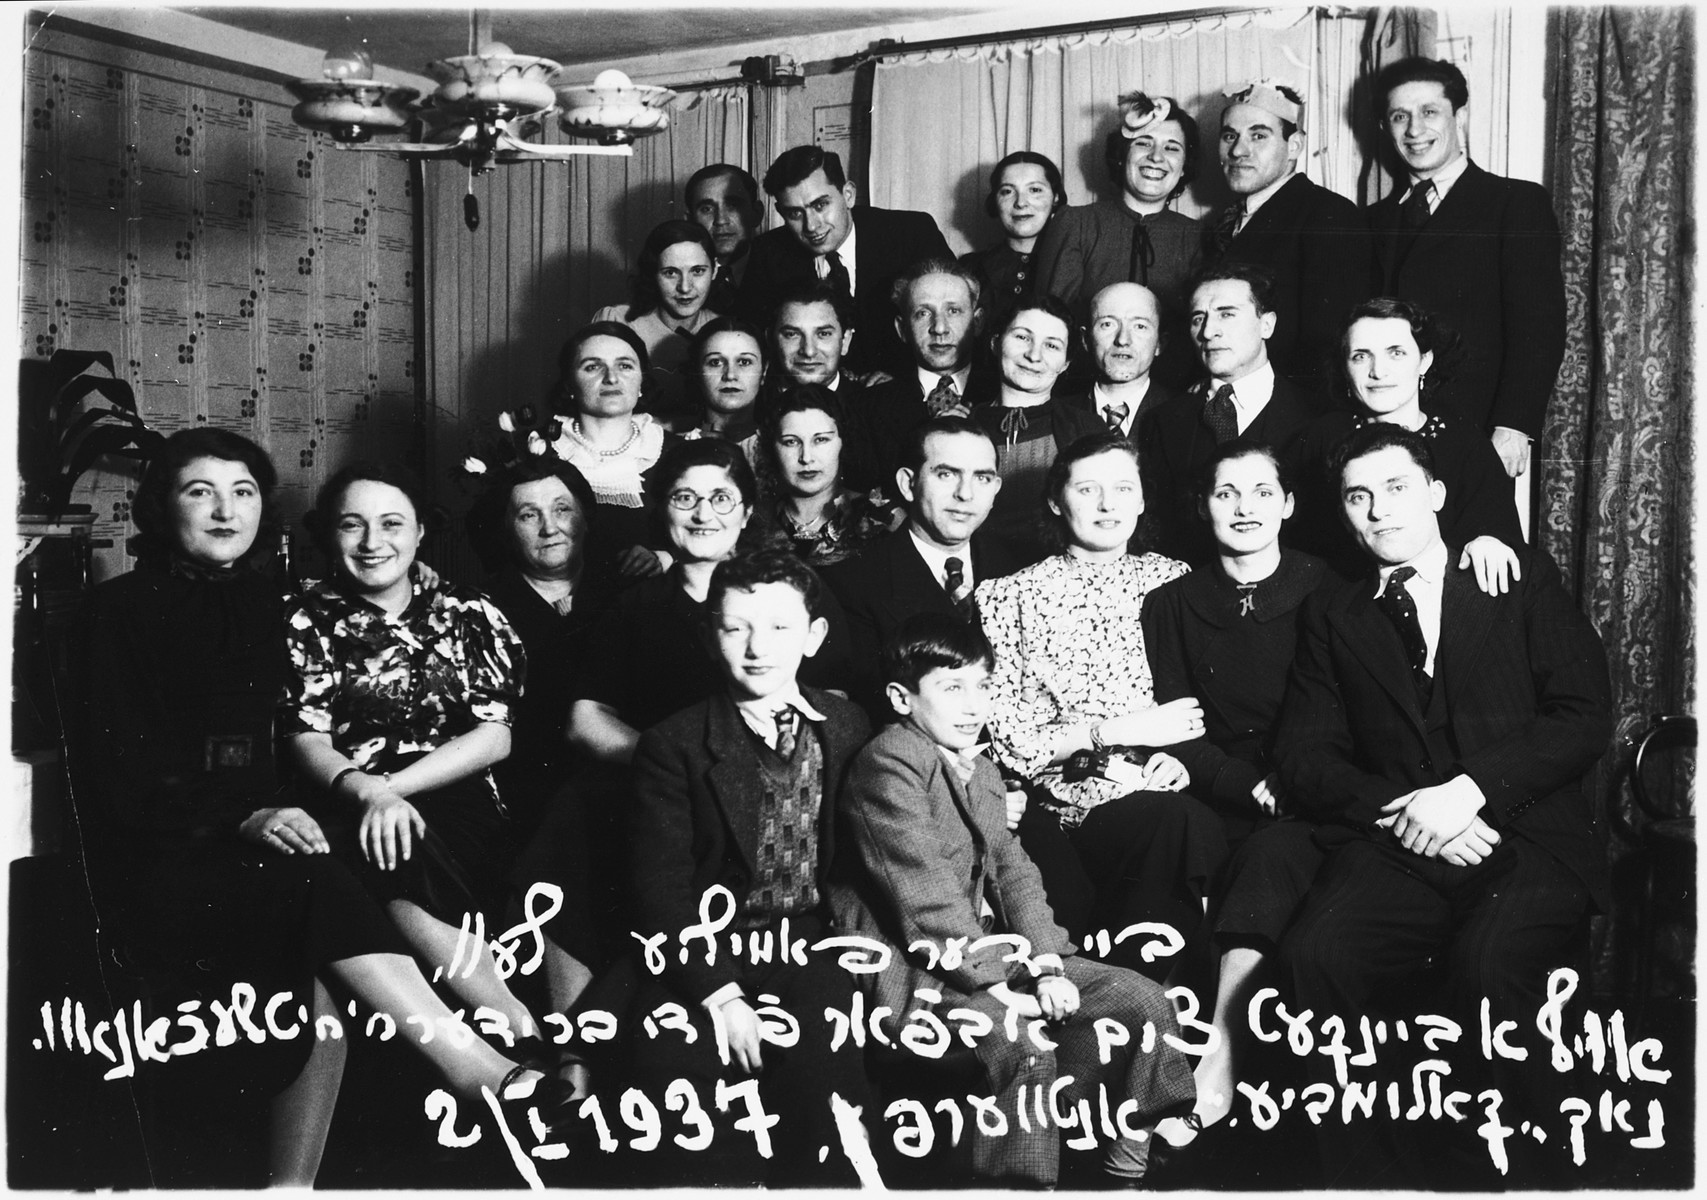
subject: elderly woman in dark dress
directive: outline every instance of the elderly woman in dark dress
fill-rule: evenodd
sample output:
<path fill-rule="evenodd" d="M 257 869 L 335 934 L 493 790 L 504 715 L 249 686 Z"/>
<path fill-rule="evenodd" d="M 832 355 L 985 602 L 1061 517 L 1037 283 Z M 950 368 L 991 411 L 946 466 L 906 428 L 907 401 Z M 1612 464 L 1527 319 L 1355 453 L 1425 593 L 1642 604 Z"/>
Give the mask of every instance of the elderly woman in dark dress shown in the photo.
<path fill-rule="evenodd" d="M 210 971 L 209 994 L 229 996 L 232 981 L 250 983 L 264 997 L 287 989 L 311 1004 L 311 1020 L 340 1018 L 326 985 L 333 982 L 393 1019 L 458 1092 L 478 1104 L 482 1086 L 503 1095 L 528 1092 L 540 1081 L 477 1038 L 416 1040 L 404 1018 L 416 1013 L 441 1030 L 457 1021 L 423 976 L 403 939 L 330 845 L 317 818 L 279 791 L 271 738 L 275 705 L 287 678 L 279 592 L 259 567 L 271 558 L 273 467 L 261 448 L 231 432 L 199 427 L 170 437 L 143 477 L 135 502 L 139 568 L 94 589 L 80 630 L 72 772 L 84 799 L 90 875 L 101 915 L 142 967 L 195 964 L 182 978 Z M 290 1044 L 308 1058 L 272 1103 L 269 1170 L 274 1183 L 308 1187 L 314 1180 L 338 1092 L 347 1041 L 309 1036 Z"/>
<path fill-rule="evenodd" d="M 411 473 L 393 464 L 369 462 L 348 465 L 322 487 L 311 522 L 336 577 L 311 586 L 286 613 L 285 635 L 291 670 L 279 711 L 279 729 L 307 783 L 322 792 L 322 808 L 337 821 L 333 844 L 386 909 L 423 961 L 448 965 L 460 955 L 462 922 L 478 912 L 495 931 L 509 896 L 508 875 L 517 850 L 513 826 L 489 769 L 509 755 L 513 714 L 526 665 L 520 642 L 504 615 L 480 594 L 447 584 L 427 585 L 413 568 L 425 532 L 422 488 Z M 490 955 L 481 954 L 469 970 L 447 973 L 447 985 L 469 1005 L 494 1009 L 520 1036 L 540 1036 L 536 1020 L 499 975 Z"/>
<path fill-rule="evenodd" d="M 1294 498 L 1272 447 L 1237 438 L 1221 447 L 1205 469 L 1198 488 L 1199 513 L 1212 529 L 1218 555 L 1210 564 L 1158 586 L 1144 599 L 1142 626 L 1157 704 L 1191 698 L 1204 710 L 1203 734 L 1169 748 L 1191 774 L 1188 790 L 1220 814 L 1235 852 L 1217 902 L 1216 939 L 1221 951 L 1214 1024 L 1222 1035 L 1218 1051 L 1199 1060 L 1195 1123 L 1199 1128 L 1225 1117 L 1234 1094 L 1233 1044 L 1255 972 L 1284 931 L 1320 862 L 1310 823 L 1270 820 L 1285 808 L 1271 760 L 1272 742 L 1296 646 L 1300 606 L 1328 573 L 1324 562 L 1280 545 L 1283 522 L 1293 514 Z"/>

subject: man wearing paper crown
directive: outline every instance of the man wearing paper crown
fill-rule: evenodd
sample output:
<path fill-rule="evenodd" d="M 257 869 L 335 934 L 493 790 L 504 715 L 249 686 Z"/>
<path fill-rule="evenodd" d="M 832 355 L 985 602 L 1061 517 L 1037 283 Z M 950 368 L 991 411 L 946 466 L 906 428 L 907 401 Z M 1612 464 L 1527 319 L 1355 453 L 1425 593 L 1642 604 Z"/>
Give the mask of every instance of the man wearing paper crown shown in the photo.
<path fill-rule="evenodd" d="M 1236 260 L 1265 268 L 1275 281 L 1277 325 L 1267 348 L 1278 373 L 1300 387 L 1318 408 L 1330 405 L 1330 357 L 1350 307 L 1367 297 L 1370 259 L 1369 240 L 1360 212 L 1351 201 L 1309 180 L 1298 167 L 1305 148 L 1303 103 L 1294 89 L 1266 80 L 1230 85 L 1223 93 L 1228 102 L 1220 117 L 1219 160 L 1232 197 L 1204 232 L 1205 265 Z"/>

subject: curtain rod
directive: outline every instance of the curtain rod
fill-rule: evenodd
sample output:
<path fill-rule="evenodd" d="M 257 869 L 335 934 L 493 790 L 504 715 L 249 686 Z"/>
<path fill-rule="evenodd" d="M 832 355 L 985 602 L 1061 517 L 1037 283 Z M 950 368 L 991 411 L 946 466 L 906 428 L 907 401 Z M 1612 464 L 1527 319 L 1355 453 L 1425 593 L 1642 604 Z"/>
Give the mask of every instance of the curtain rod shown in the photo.
<path fill-rule="evenodd" d="M 886 39 L 852 55 L 801 64 L 802 73 L 807 76 L 838 73 L 892 55 L 919 53 L 942 49 L 993 45 L 1042 37 L 1129 28 L 1237 14 L 1274 12 L 1292 8 L 1330 15 L 1342 15 L 1350 10 L 1347 6 L 1335 4 L 1302 4 L 1298 5 L 1273 5 L 1263 8 L 1220 6 L 1181 10 L 1145 18 L 1125 17 L 1051 26 L 1040 26 L 994 34 L 968 37 L 948 37 L 916 42 Z M 738 75 L 664 85 L 678 92 L 702 91 L 731 86 L 750 86 L 755 82 Z"/>
<path fill-rule="evenodd" d="M 854 66 L 893 55 L 920 53 L 934 50 L 993 45 L 1042 37 L 1128 28 L 1237 14 L 1273 12 L 1291 8 L 1331 14 L 1347 11 L 1343 5 L 1301 4 L 1297 5 L 1273 5 L 1256 9 L 1231 6 L 1215 6 L 1155 14 L 1149 17 L 1125 17 L 1050 26 L 1043 26 L 970 37 L 948 37 L 916 42 L 897 40 L 880 42 L 848 60 Z"/>

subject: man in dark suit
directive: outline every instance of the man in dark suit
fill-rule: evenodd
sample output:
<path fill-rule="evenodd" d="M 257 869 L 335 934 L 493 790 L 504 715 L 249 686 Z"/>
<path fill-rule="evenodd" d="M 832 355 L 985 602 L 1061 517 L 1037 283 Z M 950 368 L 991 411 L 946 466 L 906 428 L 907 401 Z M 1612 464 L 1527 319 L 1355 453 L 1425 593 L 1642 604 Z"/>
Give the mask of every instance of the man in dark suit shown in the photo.
<path fill-rule="evenodd" d="M 1201 274 L 1192 290 L 1189 318 L 1192 335 L 1208 377 L 1183 396 L 1160 407 L 1146 417 L 1138 434 L 1147 501 L 1158 525 L 1157 550 L 1200 567 L 1215 555 L 1213 537 L 1197 514 L 1193 486 L 1195 478 L 1220 445 L 1240 435 L 1273 446 L 1286 459 L 1311 414 L 1296 387 L 1277 374 L 1267 355 L 1267 343 L 1278 324 L 1272 281 L 1264 269 L 1240 262 L 1226 262 Z"/>
<path fill-rule="evenodd" d="M 1061 399 L 1101 418 L 1112 430 L 1130 438 L 1142 427 L 1142 419 L 1178 396 L 1151 376 L 1162 338 L 1160 307 L 1155 293 L 1142 284 L 1123 282 L 1105 286 L 1092 298 L 1086 331 L 1093 368 L 1093 380 L 1087 389 L 1064 394 Z"/>
<path fill-rule="evenodd" d="M 781 154 L 765 175 L 764 185 L 785 225 L 757 237 L 740 293 L 741 314 L 760 326 L 767 325 L 784 290 L 820 279 L 851 301 L 855 312 L 854 339 L 848 354 L 847 369 L 862 376 L 881 369 L 894 376 L 908 370 L 910 357 L 894 326 L 891 289 L 897 276 L 911 264 L 927 258 L 953 258 L 935 220 L 929 214 L 854 206 L 855 190 L 847 181 L 838 155 L 813 145 L 797 146 Z"/>
<path fill-rule="evenodd" d="M 920 422 L 937 415 L 967 415 L 972 406 L 989 399 L 994 389 L 989 373 L 974 362 L 973 350 L 983 329 L 982 282 L 975 273 L 951 259 L 926 259 L 908 268 L 893 283 L 894 325 L 909 349 L 911 368 L 868 389 L 865 400 L 871 455 L 883 486 L 894 495 L 895 479 L 910 432 Z"/>
<path fill-rule="evenodd" d="M 1206 233 L 1205 264 L 1237 260 L 1265 267 L 1275 282 L 1276 329 L 1269 341 L 1269 356 L 1278 372 L 1305 391 L 1307 401 L 1319 409 L 1330 407 L 1331 357 L 1349 310 L 1368 295 L 1369 236 L 1355 203 L 1310 181 L 1297 167 L 1305 147 L 1302 101 L 1292 89 L 1260 81 L 1227 90 L 1229 103 L 1222 113 L 1219 144 L 1220 163 L 1235 200 L 1221 211 Z"/>
<path fill-rule="evenodd" d="M 842 481 L 859 492 L 892 486 L 893 468 L 881 469 L 875 445 L 880 435 L 873 419 L 868 389 L 843 368 L 844 356 L 852 340 L 852 303 L 823 281 L 810 281 L 783 291 L 769 329 L 773 368 L 766 380 L 765 391 L 770 396 L 799 384 L 814 383 L 836 392 L 844 412 Z"/>
<path fill-rule="evenodd" d="M 932 417 L 910 431 L 895 482 L 909 510 L 905 526 L 882 537 L 854 557 L 824 569 L 823 577 L 847 613 L 857 676 L 851 693 L 878 722 L 890 713 L 879 672 L 880 651 L 907 617 L 928 610 L 972 619 L 972 592 L 977 582 L 1011 573 L 1021 564 L 1005 545 L 977 535 L 1001 486 L 994 443 L 986 432 L 963 416 Z"/>
<path fill-rule="evenodd" d="M 851 979 L 828 955 L 774 953 L 777 938 L 811 944 L 834 927 L 829 908 L 836 833 L 836 800 L 848 762 L 866 738 L 869 723 L 854 705 L 829 693 L 802 689 L 796 680 L 800 662 L 820 647 L 826 632 L 817 577 L 787 551 L 764 551 L 719 565 L 707 595 L 708 632 L 723 666 L 728 690 L 670 717 L 643 733 L 636 752 L 631 841 L 637 922 L 642 935 L 664 935 L 663 952 L 641 990 L 640 1016 L 672 1003 L 679 1014 L 655 1037 L 635 1036 L 636 1076 L 649 1099 L 661 1106 L 674 1079 L 689 1079 L 708 1113 L 720 1079 L 759 1077 L 764 1110 L 779 1119 L 769 1166 L 754 1159 L 755 1137 L 721 1121 L 708 1151 L 681 1160 L 701 1181 L 793 1185 L 856 1182 L 832 1113 L 831 1093 L 858 1107 L 867 1103 L 863 1057 L 852 1045 L 835 1053 L 823 1016 L 826 1006 L 846 1007 Z M 800 1022 L 798 1043 L 780 1046 L 760 1018 L 765 1004 L 778 1004 Z M 716 886 L 728 891 L 728 928 L 698 944 L 682 934 L 723 910 L 706 892 Z M 729 952 L 730 931 L 773 950 L 765 955 Z M 830 1146 L 830 1159 L 820 1165 L 819 1146 Z M 659 1177 L 675 1183 L 688 1176 L 663 1172 Z"/>
<path fill-rule="evenodd" d="M 1319 591 L 1305 606 L 1297 654 L 1276 740 L 1282 786 L 1324 829 L 1317 839 L 1334 846 L 1280 950 L 1302 1008 L 1354 1024 L 1377 1001 L 1399 1002 L 1404 1017 L 1441 1008 L 1418 997 L 1430 966 L 1445 964 L 1446 1013 L 1465 1029 L 1449 1087 L 1478 1096 L 1483 1074 L 1504 1096 L 1503 1124 L 1557 1119 L 1559 1079 L 1545 1061 L 1546 1046 L 1531 1038 L 1525 1065 L 1473 1052 L 1480 1020 L 1531 1029 L 1546 999 L 1548 970 L 1571 963 L 1583 921 L 1607 899 L 1607 872 L 1582 780 L 1609 744 L 1613 717 L 1604 647 L 1543 553 L 1532 553 L 1514 589 L 1488 596 L 1440 536 L 1437 514 L 1446 499 L 1426 439 L 1395 426 L 1376 423 L 1353 434 L 1333 456 L 1346 518 L 1376 568 L 1363 578 Z M 1354 1145 L 1350 1158 L 1328 1163 L 1334 1182 L 1416 1186 L 1494 1182 L 1491 1157 L 1472 1131 L 1459 1144 L 1489 1177 L 1463 1176 L 1463 1157 L 1431 1155 L 1426 1169 L 1444 1168 L 1452 1177 L 1433 1180 L 1382 1175 L 1391 1152 L 1374 1147 L 1367 1123 L 1342 1132 Z M 1539 1176 L 1512 1174 L 1517 1186 L 1545 1186 Z"/>
<path fill-rule="evenodd" d="M 1560 264 L 1561 238 L 1549 195 L 1538 184 L 1489 174 L 1468 160 L 1468 86 L 1460 69 L 1448 62 L 1408 57 L 1385 68 L 1375 83 L 1384 125 L 1410 181 L 1367 211 L 1374 249 L 1373 292 L 1406 299 L 1425 307 L 1463 337 L 1463 360 L 1437 392 L 1436 402 L 1490 436 L 1510 476 L 1527 470 L 1531 441 L 1539 435 L 1565 347 L 1566 304 Z"/>
<path fill-rule="evenodd" d="M 719 314 L 730 315 L 736 312 L 738 289 L 746 269 L 749 252 L 764 213 L 757 182 L 745 169 L 726 163 L 714 163 L 693 173 L 685 188 L 686 205 L 691 218 L 710 233 L 715 249 L 715 273 L 705 305 Z"/>

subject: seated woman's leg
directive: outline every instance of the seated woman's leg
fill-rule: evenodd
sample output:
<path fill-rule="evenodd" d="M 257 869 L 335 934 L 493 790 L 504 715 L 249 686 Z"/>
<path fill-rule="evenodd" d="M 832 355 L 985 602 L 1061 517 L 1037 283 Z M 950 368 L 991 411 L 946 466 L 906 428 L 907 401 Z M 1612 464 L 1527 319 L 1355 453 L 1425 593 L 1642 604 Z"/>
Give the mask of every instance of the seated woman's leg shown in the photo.
<path fill-rule="evenodd" d="M 269 1185 L 284 1187 L 312 1187 L 317 1176 L 341 1085 L 348 1052 L 345 1038 L 310 1038 L 310 1056 L 295 1080 L 271 1101 L 269 1118 Z M 316 978 L 311 1019 L 316 1025 L 322 1016 L 336 1016 L 336 1007 L 324 984 Z"/>
<path fill-rule="evenodd" d="M 1208 890 L 1226 858 L 1225 835 L 1216 814 L 1188 794 L 1173 792 L 1136 792 L 1094 808 L 1072 834 L 1072 842 L 1097 890 L 1097 914 L 1092 926 L 1107 927 L 1112 937 L 1131 924 L 1150 922 L 1171 925 L 1187 943 L 1181 955 L 1145 963 L 1139 949 L 1148 938 L 1136 937 L 1112 947 L 1105 960 L 1161 982 L 1203 942 Z"/>
<path fill-rule="evenodd" d="M 1240 1020 L 1257 977 L 1306 896 L 1325 855 L 1316 840 L 1317 825 L 1289 819 L 1257 829 L 1233 854 L 1216 907 L 1215 940 L 1221 950 L 1212 1023 L 1219 1036 L 1216 1048 L 1200 1059 L 1194 1072 L 1199 1096 L 1194 1111 L 1204 1128 L 1217 1123 L 1229 1114 L 1236 1093 Z"/>
<path fill-rule="evenodd" d="M 484 945 L 476 946 L 470 955 L 470 941 L 459 927 L 453 927 L 409 901 L 395 900 L 386 905 L 388 912 L 421 961 L 443 970 L 443 982 L 457 997 L 474 1007 L 484 1006 L 502 1014 L 516 1036 L 539 1036 L 541 1032 L 532 1014 L 499 975 L 492 954 Z"/>

